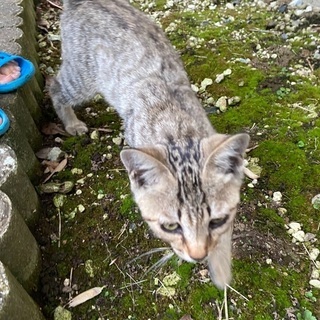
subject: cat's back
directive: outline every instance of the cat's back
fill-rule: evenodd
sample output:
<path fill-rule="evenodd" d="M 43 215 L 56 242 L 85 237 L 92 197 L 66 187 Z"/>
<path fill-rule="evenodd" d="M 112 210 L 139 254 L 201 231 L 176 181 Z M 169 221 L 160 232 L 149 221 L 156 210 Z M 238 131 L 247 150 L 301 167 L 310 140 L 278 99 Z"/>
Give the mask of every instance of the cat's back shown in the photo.
<path fill-rule="evenodd" d="M 95 42 L 100 39 L 107 41 L 124 45 L 128 42 L 138 41 L 147 46 L 151 43 L 153 47 L 159 47 L 164 48 L 170 46 L 168 41 L 160 28 L 146 15 L 135 8 L 126 0 L 64 0 L 65 9 L 61 17 L 61 22 L 65 37 L 70 38 L 79 36 L 85 41 Z"/>

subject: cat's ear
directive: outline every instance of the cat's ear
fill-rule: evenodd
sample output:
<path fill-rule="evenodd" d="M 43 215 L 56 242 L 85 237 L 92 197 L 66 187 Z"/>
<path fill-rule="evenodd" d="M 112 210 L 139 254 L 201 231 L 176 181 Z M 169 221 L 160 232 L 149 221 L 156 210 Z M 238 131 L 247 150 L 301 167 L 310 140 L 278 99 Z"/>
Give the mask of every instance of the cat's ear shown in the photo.
<path fill-rule="evenodd" d="M 202 149 L 206 160 L 205 160 L 203 172 L 204 176 L 210 176 L 212 173 L 217 171 L 223 174 L 232 174 L 239 177 L 242 176 L 243 156 L 247 147 L 249 143 L 250 139 L 249 134 L 237 134 L 232 136 L 217 134 L 203 140 L 202 143 Z"/>
<path fill-rule="evenodd" d="M 165 159 L 166 155 L 162 147 L 149 147 L 151 148 L 131 149 L 126 149 L 120 152 L 120 156 L 122 161 L 128 172 L 130 180 L 136 187 L 146 187 L 150 186 L 155 185 L 160 182 L 161 179 L 166 178 L 172 179 L 173 178 L 171 173 L 165 164 Z"/>

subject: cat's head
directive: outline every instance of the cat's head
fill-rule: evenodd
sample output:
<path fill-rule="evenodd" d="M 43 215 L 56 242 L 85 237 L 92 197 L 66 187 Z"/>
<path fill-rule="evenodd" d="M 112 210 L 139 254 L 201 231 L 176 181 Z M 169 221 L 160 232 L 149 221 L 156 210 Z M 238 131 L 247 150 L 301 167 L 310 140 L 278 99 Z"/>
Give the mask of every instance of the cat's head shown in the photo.
<path fill-rule="evenodd" d="M 216 134 L 188 147 L 175 144 L 173 148 L 160 146 L 138 149 L 126 149 L 121 152 L 121 158 L 129 174 L 132 190 L 135 200 L 139 207 L 143 218 L 157 237 L 170 244 L 175 253 L 184 260 L 191 262 L 201 261 L 207 258 L 212 277 L 217 286 L 223 288 L 231 279 L 231 272 L 222 269 L 230 268 L 231 254 L 231 236 L 233 223 L 240 197 L 240 191 L 243 175 L 243 155 L 249 143 L 249 137 L 246 133 L 232 136 Z"/>

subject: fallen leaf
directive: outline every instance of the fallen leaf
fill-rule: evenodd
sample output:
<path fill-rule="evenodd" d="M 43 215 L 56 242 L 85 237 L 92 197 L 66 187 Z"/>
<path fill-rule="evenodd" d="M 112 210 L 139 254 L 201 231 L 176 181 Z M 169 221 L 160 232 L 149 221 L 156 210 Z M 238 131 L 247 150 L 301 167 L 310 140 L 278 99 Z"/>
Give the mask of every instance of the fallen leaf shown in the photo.
<path fill-rule="evenodd" d="M 53 172 L 57 167 L 59 164 L 59 162 L 55 161 L 53 161 L 45 160 L 40 163 L 45 166 L 46 166 L 46 168 L 44 172 L 45 173 Z"/>
<path fill-rule="evenodd" d="M 193 320 L 191 316 L 189 315 L 185 315 L 179 320 Z"/>
<path fill-rule="evenodd" d="M 67 158 L 66 158 L 62 160 L 59 164 L 51 173 L 44 181 L 43 183 L 47 182 L 53 175 L 54 174 L 63 170 L 67 164 Z"/>
<path fill-rule="evenodd" d="M 41 131 L 46 135 L 55 135 L 60 134 L 65 136 L 69 136 L 69 134 L 64 130 L 60 124 L 52 123 L 48 123 L 43 126 Z"/>
<path fill-rule="evenodd" d="M 70 308 L 71 307 L 75 307 L 91 299 L 100 294 L 105 287 L 106 286 L 101 286 L 103 287 L 95 287 L 81 293 L 72 299 L 68 302 Z"/>

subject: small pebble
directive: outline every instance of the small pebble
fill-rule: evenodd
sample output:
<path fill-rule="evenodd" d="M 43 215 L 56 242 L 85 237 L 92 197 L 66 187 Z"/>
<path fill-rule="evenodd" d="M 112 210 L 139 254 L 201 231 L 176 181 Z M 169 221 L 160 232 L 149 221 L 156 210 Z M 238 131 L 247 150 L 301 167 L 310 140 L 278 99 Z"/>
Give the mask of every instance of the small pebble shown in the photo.
<path fill-rule="evenodd" d="M 320 280 L 314 279 L 313 279 L 309 281 L 309 284 L 314 287 L 318 289 L 320 289 Z"/>
<path fill-rule="evenodd" d="M 273 195 L 273 201 L 277 202 L 281 202 L 282 198 L 282 196 L 281 192 L 277 191 L 278 192 L 274 192 Z"/>
<path fill-rule="evenodd" d="M 80 213 L 83 213 L 85 211 L 85 207 L 81 204 L 77 206 L 78 209 Z"/>

